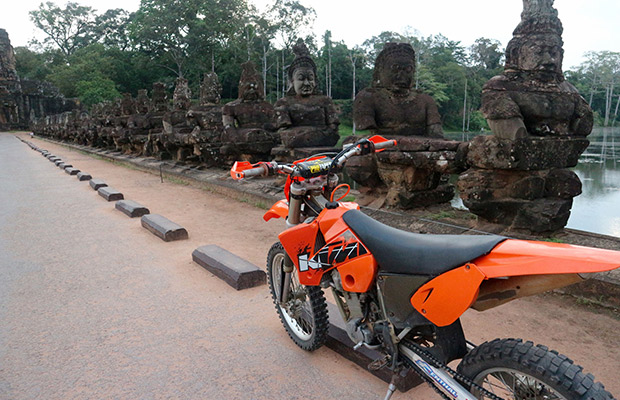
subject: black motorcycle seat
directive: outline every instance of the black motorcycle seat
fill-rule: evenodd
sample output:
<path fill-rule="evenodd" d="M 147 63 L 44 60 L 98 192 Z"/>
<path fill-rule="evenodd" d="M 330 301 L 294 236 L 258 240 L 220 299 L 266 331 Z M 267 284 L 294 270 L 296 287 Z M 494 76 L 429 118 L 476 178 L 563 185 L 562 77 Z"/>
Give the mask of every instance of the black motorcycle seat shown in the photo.
<path fill-rule="evenodd" d="M 498 244 L 507 238 L 496 235 L 450 235 L 418 234 L 404 231 L 386 225 L 357 210 L 350 210 L 343 214 L 343 220 L 374 256 L 377 261 L 380 271 L 389 273 L 437 276 L 445 272 L 449 271 L 488 253 Z"/>

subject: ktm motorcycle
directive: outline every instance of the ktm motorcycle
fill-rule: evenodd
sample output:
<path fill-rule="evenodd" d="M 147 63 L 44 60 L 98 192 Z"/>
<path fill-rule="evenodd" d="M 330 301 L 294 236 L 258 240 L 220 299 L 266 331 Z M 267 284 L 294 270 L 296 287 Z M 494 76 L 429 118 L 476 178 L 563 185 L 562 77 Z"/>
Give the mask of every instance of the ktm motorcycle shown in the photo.
<path fill-rule="evenodd" d="M 322 154 L 288 164 L 273 162 L 236 162 L 230 175 L 237 180 L 258 176 L 286 173 L 285 197 L 264 214 L 264 219 L 285 218 L 287 227 L 268 253 L 267 264 L 269 286 L 277 312 L 288 334 L 301 349 L 312 351 L 324 344 L 328 329 L 328 314 L 323 289 L 331 289 L 348 334 L 357 349 L 363 346 L 380 352 L 383 356 L 372 363 L 369 368 L 389 368 L 394 374 L 385 399 L 394 393 L 396 378 L 411 368 L 444 399 L 514 399 L 518 400 L 551 399 L 577 400 L 614 398 L 591 374 L 586 374 L 567 357 L 545 347 L 518 339 L 497 339 L 475 346 L 466 340 L 458 318 L 470 307 L 480 311 L 493 308 L 512 300 L 581 281 L 586 274 L 614 269 L 620 266 L 620 252 L 555 243 L 517 240 L 495 235 L 438 235 L 410 233 L 387 226 L 362 213 L 357 203 L 342 201 L 348 191 L 348 185 L 338 185 L 338 174 L 350 157 L 381 151 L 397 143 L 379 136 L 360 141 L 336 154 Z M 461 358 L 456 370 L 447 364 Z M 346 193 L 337 200 L 334 196 L 345 189 Z"/>

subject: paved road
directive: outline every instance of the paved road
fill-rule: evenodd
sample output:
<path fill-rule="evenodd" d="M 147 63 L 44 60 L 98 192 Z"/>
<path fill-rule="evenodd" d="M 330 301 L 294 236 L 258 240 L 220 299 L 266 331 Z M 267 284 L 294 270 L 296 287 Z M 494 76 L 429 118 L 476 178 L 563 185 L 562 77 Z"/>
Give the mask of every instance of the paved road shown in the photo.
<path fill-rule="evenodd" d="M 65 174 L 44 158 L 11 135 L 0 134 L 0 399 L 70 399 L 103 398 L 121 399 L 182 398 L 188 399 L 341 398 L 346 396 L 374 398 L 385 390 L 385 385 L 326 349 L 314 354 L 296 351 L 280 327 L 264 287 L 237 292 L 192 263 L 186 244 L 162 242 L 100 198 L 87 184 Z M 352 378 L 360 382 L 354 387 L 342 384 Z M 289 369 L 293 377 L 304 377 L 298 381 L 288 381 Z M 307 396 L 305 390 L 312 390 L 315 395 Z"/>
<path fill-rule="evenodd" d="M 127 169 L 43 142 L 35 141 L 98 178 L 106 180 L 131 198 L 189 228 L 190 240 L 166 244 L 140 227 L 140 221 L 129 219 L 91 190 L 87 183 L 72 178 L 10 134 L 0 132 L 0 399 L 169 399 L 269 399 L 382 398 L 387 385 L 325 348 L 310 354 L 297 349 L 283 332 L 265 286 L 238 292 L 193 263 L 190 254 L 199 245 L 216 243 L 261 266 L 267 249 L 275 239 L 279 226 L 260 223 L 261 210 L 189 187 L 159 183 L 159 177 Z M 472 341 L 499 336 L 524 336 L 552 346 L 577 358 L 613 391 L 618 391 L 620 323 L 611 318 L 575 308 L 558 299 L 537 298 L 510 304 L 484 314 L 468 312 L 463 321 Z M 434 399 L 428 388 L 417 388 L 406 394 L 397 393 L 393 399 Z"/>

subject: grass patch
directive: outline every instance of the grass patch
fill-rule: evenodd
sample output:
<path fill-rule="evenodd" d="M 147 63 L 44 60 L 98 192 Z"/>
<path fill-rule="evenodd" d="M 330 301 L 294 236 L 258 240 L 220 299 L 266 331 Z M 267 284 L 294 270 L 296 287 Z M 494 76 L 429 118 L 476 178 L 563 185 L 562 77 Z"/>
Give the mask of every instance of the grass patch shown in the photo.
<path fill-rule="evenodd" d="M 339 132 L 340 138 L 336 145 L 336 147 L 342 147 L 342 144 L 346 137 L 353 135 L 353 127 L 350 125 L 340 124 L 339 127 Z M 358 130 L 357 130 L 355 134 L 358 135 L 371 135 L 371 132 L 367 130 L 362 131 Z"/>
<path fill-rule="evenodd" d="M 554 237 L 549 237 L 551 238 L 545 238 L 541 240 L 543 241 L 555 243 L 565 243 L 565 241 L 563 239 Z"/>
<path fill-rule="evenodd" d="M 165 175 L 164 174 L 164 179 L 172 183 L 173 183 L 185 186 L 189 186 L 191 184 L 184 179 L 173 176 Z"/>
<path fill-rule="evenodd" d="M 258 201 L 253 200 L 246 197 L 244 197 L 237 199 L 239 202 L 244 203 L 251 205 L 260 209 L 266 210 L 270 209 L 268 205 L 262 201 L 258 200 Z"/>

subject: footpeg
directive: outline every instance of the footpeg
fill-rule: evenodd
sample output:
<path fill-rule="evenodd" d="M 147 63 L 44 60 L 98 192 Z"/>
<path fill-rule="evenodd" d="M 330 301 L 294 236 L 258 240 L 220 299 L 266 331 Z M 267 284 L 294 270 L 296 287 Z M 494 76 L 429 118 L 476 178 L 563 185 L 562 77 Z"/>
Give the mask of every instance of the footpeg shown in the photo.
<path fill-rule="evenodd" d="M 390 357 L 386 355 L 382 358 L 375 360 L 368 365 L 367 369 L 371 371 L 376 371 L 386 366 L 389 362 Z"/>

